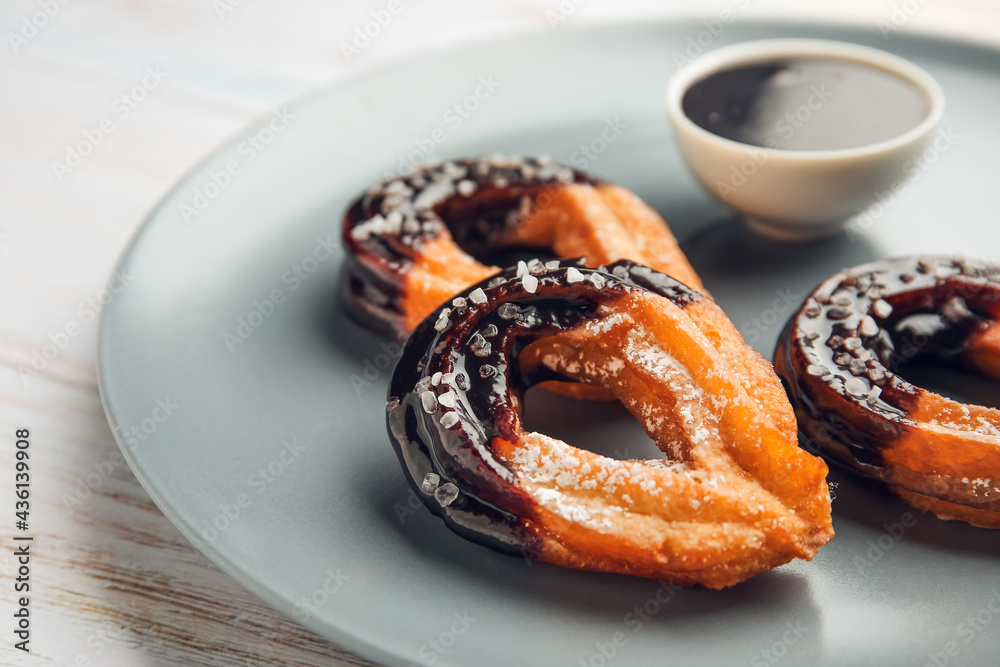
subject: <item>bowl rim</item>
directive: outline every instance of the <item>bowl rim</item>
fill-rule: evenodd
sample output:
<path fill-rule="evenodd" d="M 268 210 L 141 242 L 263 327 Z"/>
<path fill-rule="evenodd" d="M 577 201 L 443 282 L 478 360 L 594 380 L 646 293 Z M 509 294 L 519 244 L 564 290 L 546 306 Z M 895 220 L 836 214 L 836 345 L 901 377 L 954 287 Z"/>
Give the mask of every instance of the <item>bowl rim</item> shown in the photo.
<path fill-rule="evenodd" d="M 933 131 L 939 124 L 945 109 L 945 95 L 939 84 L 927 71 L 908 60 L 882 50 L 850 42 L 819 39 L 783 38 L 742 42 L 711 51 L 682 67 L 668 82 L 665 97 L 668 114 L 675 127 L 675 131 L 695 134 L 702 140 L 730 150 L 737 150 L 749 154 L 764 151 L 787 159 L 807 161 L 852 160 L 887 153 L 918 141 Z M 779 58 L 792 57 L 824 57 L 862 63 L 882 70 L 911 82 L 924 92 L 930 104 L 927 116 L 916 126 L 893 138 L 862 146 L 842 149 L 799 150 L 759 146 L 719 136 L 699 126 L 684 113 L 682 105 L 683 97 L 694 84 L 718 72 L 737 66 L 750 65 Z"/>

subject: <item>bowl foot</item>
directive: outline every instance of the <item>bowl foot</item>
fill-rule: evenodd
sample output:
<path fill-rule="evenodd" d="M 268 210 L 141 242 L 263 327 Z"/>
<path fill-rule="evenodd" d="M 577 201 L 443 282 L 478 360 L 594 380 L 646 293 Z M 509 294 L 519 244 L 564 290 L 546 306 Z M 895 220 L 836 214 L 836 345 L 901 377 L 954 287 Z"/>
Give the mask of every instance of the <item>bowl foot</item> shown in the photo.
<path fill-rule="evenodd" d="M 769 239 L 789 243 L 797 243 L 810 241 L 835 235 L 843 230 L 843 221 L 836 221 L 824 223 L 808 224 L 791 224 L 764 218 L 745 216 L 745 222 L 749 229 L 755 233 Z"/>

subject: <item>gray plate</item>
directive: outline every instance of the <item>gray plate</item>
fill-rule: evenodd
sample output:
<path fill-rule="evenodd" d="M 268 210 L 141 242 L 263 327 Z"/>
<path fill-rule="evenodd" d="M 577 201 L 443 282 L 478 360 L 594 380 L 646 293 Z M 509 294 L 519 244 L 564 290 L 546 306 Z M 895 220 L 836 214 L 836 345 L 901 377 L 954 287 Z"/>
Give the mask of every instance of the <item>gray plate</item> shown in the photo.
<path fill-rule="evenodd" d="M 811 563 L 797 562 L 723 592 L 689 588 L 669 597 L 655 582 L 615 575 L 578 572 L 502 556 L 460 539 L 422 508 L 410 509 L 412 498 L 385 434 L 382 409 L 392 348 L 348 321 L 335 301 L 342 252 L 327 252 L 348 199 L 396 166 L 401 157 L 437 142 L 437 153 L 455 156 L 497 151 L 550 155 L 580 165 L 579 147 L 600 136 L 607 122 L 627 125 L 586 167 L 637 192 L 668 218 L 707 285 L 755 347 L 769 356 L 785 316 L 782 296 L 797 302 L 824 277 L 844 266 L 898 253 L 963 252 L 989 256 L 1000 248 L 995 209 L 1000 97 L 1000 56 L 994 51 L 954 42 L 810 25 L 737 23 L 714 39 L 701 22 L 659 22 L 570 30 L 414 59 L 340 85 L 288 106 L 294 116 L 260 152 L 244 141 L 264 126 L 247 131 L 196 169 L 164 201 L 143 227 L 118 268 L 132 280 L 104 311 L 99 345 L 101 391 L 110 421 L 133 470 L 161 509 L 195 545 L 254 593 L 315 630 L 364 656 L 390 664 L 519 665 L 773 664 L 786 656 L 795 664 L 985 664 L 1000 650 L 1000 592 L 998 534 L 925 516 L 843 477 L 834 504 L 836 536 Z M 778 246 L 749 236 L 734 218 L 707 198 L 684 169 L 667 125 L 661 97 L 678 55 L 700 40 L 714 47 L 743 40 L 794 36 L 840 39 L 885 48 L 915 61 L 938 78 L 949 100 L 944 126 L 956 136 L 860 236 L 800 247 Z M 619 407 L 597 406 L 581 412 L 573 403 L 535 394 L 528 424 L 595 450 L 632 457 L 649 454 L 649 441 Z M 448 109 L 476 91 L 481 77 L 499 82 L 465 119 Z M 229 179 L 220 175 L 232 160 L 240 171 Z"/>

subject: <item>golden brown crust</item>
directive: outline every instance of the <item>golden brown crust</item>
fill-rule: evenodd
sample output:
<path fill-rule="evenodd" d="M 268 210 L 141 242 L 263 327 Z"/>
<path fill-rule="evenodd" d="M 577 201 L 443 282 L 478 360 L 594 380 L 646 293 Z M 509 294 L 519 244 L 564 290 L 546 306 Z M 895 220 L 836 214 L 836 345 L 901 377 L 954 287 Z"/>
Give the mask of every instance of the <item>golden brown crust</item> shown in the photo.
<path fill-rule="evenodd" d="M 923 495 L 904 488 L 890 486 L 889 489 L 907 503 L 919 509 L 931 511 L 940 519 L 964 521 L 978 527 L 999 529 L 1000 525 L 1000 512 L 982 509 L 978 509 L 946 501 L 930 496 Z"/>
<path fill-rule="evenodd" d="M 533 262 L 501 273 L 459 296 L 459 306 L 440 309 L 410 339 L 391 381 L 388 414 L 390 435 L 412 484 L 427 505 L 460 534 L 507 552 L 518 549 L 534 558 L 568 567 L 657 578 L 675 584 L 724 588 L 797 558 L 809 559 L 833 536 L 825 462 L 798 448 L 794 420 L 778 380 L 765 361 L 747 346 L 717 305 L 679 282 L 635 263 L 621 260 L 600 271 L 562 262 Z M 654 460 L 614 460 L 539 433 L 524 431 L 521 418 L 524 389 L 552 377 L 604 389 L 624 404 L 667 457 Z"/>
<path fill-rule="evenodd" d="M 699 277 L 691 266 L 665 221 L 636 195 L 617 185 L 603 184 L 574 184 L 552 189 L 547 205 L 535 208 L 504 236 L 503 242 L 511 245 L 548 246 L 561 258 L 585 257 L 589 266 L 600 266 L 622 259 L 629 259 L 671 276 L 703 294 L 708 295 Z"/>
<path fill-rule="evenodd" d="M 964 257 L 924 256 L 882 260 L 843 271 L 821 284 L 791 319 L 777 346 L 774 365 L 787 384 L 803 435 L 832 460 L 864 476 L 885 484 L 902 498 L 947 519 L 963 519 L 980 526 L 996 526 L 1000 507 L 1000 409 L 958 402 L 907 382 L 898 372 L 912 357 L 930 355 L 964 364 L 986 376 L 1000 378 L 1000 266 Z"/>
<path fill-rule="evenodd" d="M 549 187 L 545 206 L 535 207 L 502 237 L 501 245 L 549 246 L 559 258 L 585 257 L 588 266 L 600 266 L 622 259 L 630 259 L 673 277 L 703 294 L 707 292 L 663 219 L 634 194 L 615 185 L 570 184 Z M 403 298 L 406 325 L 410 331 L 439 305 L 465 288 L 495 273 L 499 267 L 483 265 L 458 247 L 446 230 L 437 239 L 424 245 L 405 277 Z M 607 398 L 603 392 L 554 384 L 548 387 L 577 397 Z"/>
<path fill-rule="evenodd" d="M 584 257 L 588 266 L 600 266 L 623 258 L 637 261 L 674 277 L 698 291 L 707 294 L 666 223 L 655 211 L 629 191 L 546 159 L 494 156 L 451 161 L 423 168 L 406 177 L 392 179 L 369 190 L 350 205 L 343 219 L 343 239 L 348 252 L 346 302 L 349 312 L 365 324 L 404 339 L 432 310 L 465 288 L 500 270 L 478 261 L 463 248 L 488 255 L 504 248 L 538 247 L 562 258 Z"/>
<path fill-rule="evenodd" d="M 799 557 L 809 559 L 833 535 L 825 464 L 797 447 L 794 417 L 778 380 L 765 360 L 743 343 L 732 324 L 711 301 L 696 302 L 681 310 L 637 294 L 617 309 L 618 322 L 596 335 L 593 327 L 584 327 L 535 342 L 521 354 L 521 366 L 543 365 L 579 382 L 597 384 L 611 391 L 636 416 L 673 465 L 637 461 L 619 462 L 574 448 L 536 433 L 526 433 L 522 442 L 499 446 L 530 495 L 541 500 L 537 529 L 542 560 L 585 569 L 622 571 L 687 585 L 696 583 L 715 588 L 728 586 Z M 551 495 L 587 508 L 596 516 L 618 518 L 605 530 L 569 521 L 544 501 Z M 564 473 L 564 485 L 557 478 L 537 481 L 537 469 Z"/>

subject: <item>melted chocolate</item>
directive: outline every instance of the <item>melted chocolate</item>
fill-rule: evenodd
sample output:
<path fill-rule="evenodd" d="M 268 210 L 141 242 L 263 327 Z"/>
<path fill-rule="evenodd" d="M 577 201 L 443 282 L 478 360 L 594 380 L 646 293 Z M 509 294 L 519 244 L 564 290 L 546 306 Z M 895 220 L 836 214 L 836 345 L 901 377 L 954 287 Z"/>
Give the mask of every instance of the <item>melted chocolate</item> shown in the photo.
<path fill-rule="evenodd" d="M 915 128 L 928 117 L 931 109 L 930 99 L 922 89 L 904 77 L 872 65 L 838 58 L 803 57 L 736 67 L 713 73 L 690 87 L 682 99 L 683 112 L 696 124 L 713 134 L 746 144 L 784 150 L 833 150 L 863 147 L 896 138 Z"/>
<path fill-rule="evenodd" d="M 489 255 L 497 250 L 506 231 L 528 214 L 547 189 L 578 183 L 597 184 L 597 179 L 544 157 L 536 159 L 499 155 L 430 163 L 409 175 L 387 180 L 357 198 L 349 207 L 343 223 L 343 236 L 347 249 L 347 304 L 349 312 L 368 326 L 389 334 L 401 330 L 402 315 L 400 301 L 404 275 L 427 243 L 438 238 L 447 230 L 458 245 L 474 256 Z"/>
<path fill-rule="evenodd" d="M 949 257 L 897 258 L 863 265 L 841 272 L 820 285 L 791 319 L 779 339 L 774 364 L 785 385 L 797 414 L 806 447 L 869 477 L 896 484 L 879 453 L 915 424 L 910 415 L 924 392 L 898 375 L 908 361 L 919 355 L 931 355 L 968 363 L 963 356 L 972 338 L 992 326 L 1000 316 L 1000 267 L 983 262 Z"/>
<path fill-rule="evenodd" d="M 387 425 L 391 441 L 412 487 L 428 508 L 458 534 L 502 552 L 529 555 L 534 551 L 533 537 L 524 527 L 524 519 L 535 517 L 533 502 L 517 486 L 515 473 L 493 452 L 494 437 L 517 445 L 521 435 L 521 409 L 525 390 L 540 381 L 566 379 L 548 370 L 531 375 L 522 372 L 516 358 L 529 343 L 611 314 L 600 306 L 612 304 L 637 289 L 653 291 L 680 306 L 705 298 L 668 276 L 626 260 L 596 269 L 585 268 L 580 260 L 534 260 L 503 271 L 465 291 L 430 315 L 411 335 L 394 370 L 387 400 Z"/>

